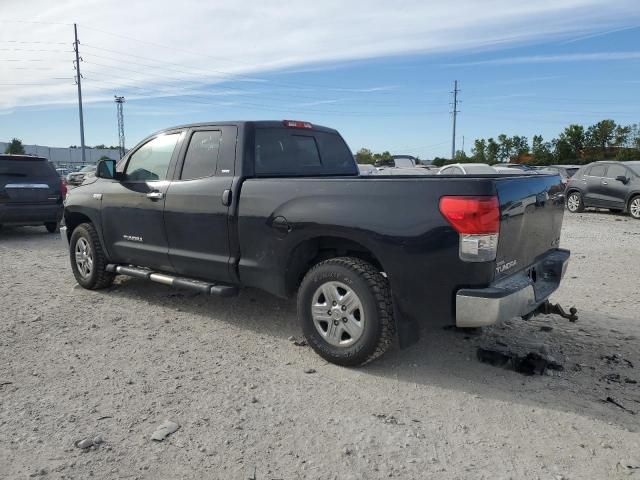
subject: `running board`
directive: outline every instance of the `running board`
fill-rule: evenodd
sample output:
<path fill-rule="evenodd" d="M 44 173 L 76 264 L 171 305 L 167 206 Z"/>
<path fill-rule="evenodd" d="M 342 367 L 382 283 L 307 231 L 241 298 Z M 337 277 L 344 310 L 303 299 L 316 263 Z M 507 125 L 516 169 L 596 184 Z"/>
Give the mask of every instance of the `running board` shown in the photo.
<path fill-rule="evenodd" d="M 211 283 L 198 280 L 158 273 L 145 268 L 112 264 L 108 264 L 105 271 L 142 279 L 149 280 L 166 285 L 175 287 L 184 288 L 197 291 L 202 293 L 224 297 L 230 297 L 238 294 L 239 289 L 234 286 Z"/>

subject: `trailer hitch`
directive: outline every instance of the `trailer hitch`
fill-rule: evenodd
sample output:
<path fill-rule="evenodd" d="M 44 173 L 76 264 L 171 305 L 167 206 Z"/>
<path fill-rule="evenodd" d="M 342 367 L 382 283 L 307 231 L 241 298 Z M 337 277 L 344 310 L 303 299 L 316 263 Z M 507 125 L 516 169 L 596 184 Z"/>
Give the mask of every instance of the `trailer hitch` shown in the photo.
<path fill-rule="evenodd" d="M 571 307 L 568 314 L 559 303 L 554 304 L 548 301 L 550 300 L 546 300 L 534 311 L 532 316 L 540 314 L 556 314 L 562 317 L 567 319 L 571 322 L 576 322 L 578 318 L 577 311 L 576 307 Z"/>

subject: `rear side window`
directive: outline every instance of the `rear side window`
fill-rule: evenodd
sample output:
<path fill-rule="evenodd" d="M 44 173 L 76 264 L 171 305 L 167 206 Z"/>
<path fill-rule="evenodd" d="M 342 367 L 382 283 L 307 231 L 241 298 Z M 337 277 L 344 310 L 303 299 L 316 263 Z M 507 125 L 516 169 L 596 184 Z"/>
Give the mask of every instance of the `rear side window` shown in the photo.
<path fill-rule="evenodd" d="M 216 171 L 220 147 L 221 137 L 221 131 L 199 131 L 194 133 L 191 137 L 185 158 L 180 179 L 185 180 L 214 176 Z"/>
<path fill-rule="evenodd" d="M 627 171 L 625 167 L 620 165 L 609 165 L 606 176 L 609 178 L 615 179 L 619 176 L 623 176 L 627 177 L 628 176 Z"/>
<path fill-rule="evenodd" d="M 19 159 L 21 160 L 0 160 L 0 176 L 4 177 L 21 178 L 46 178 L 58 176 L 55 169 L 49 161 L 42 160 Z"/>
<path fill-rule="evenodd" d="M 358 171 L 350 151 L 339 135 L 330 133 L 279 128 L 257 128 L 255 135 L 255 171 L 256 175 L 275 176 L 349 175 L 356 175 Z"/>
<path fill-rule="evenodd" d="M 566 171 L 568 177 L 572 177 L 579 169 L 580 168 L 567 168 Z"/>
<path fill-rule="evenodd" d="M 593 176 L 600 177 L 604 177 L 606 169 L 606 165 L 593 165 L 588 173 L 588 175 Z"/>

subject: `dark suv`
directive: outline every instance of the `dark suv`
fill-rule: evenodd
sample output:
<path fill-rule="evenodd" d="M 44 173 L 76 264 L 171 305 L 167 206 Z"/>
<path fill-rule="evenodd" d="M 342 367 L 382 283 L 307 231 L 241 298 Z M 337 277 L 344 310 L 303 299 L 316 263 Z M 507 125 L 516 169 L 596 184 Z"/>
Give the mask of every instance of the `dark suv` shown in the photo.
<path fill-rule="evenodd" d="M 56 232 L 63 213 L 63 202 L 67 190 L 55 168 L 46 158 L 24 155 L 0 155 L 0 226 L 5 225 L 44 225 L 50 233 Z"/>
<path fill-rule="evenodd" d="M 614 212 L 628 212 L 633 218 L 640 219 L 640 161 L 619 162 L 609 161 L 601 161 L 592 163 L 583 167 L 569 180 L 566 191 L 567 205 L 568 210 L 573 213 L 580 212 L 589 207 L 606 208 Z"/>

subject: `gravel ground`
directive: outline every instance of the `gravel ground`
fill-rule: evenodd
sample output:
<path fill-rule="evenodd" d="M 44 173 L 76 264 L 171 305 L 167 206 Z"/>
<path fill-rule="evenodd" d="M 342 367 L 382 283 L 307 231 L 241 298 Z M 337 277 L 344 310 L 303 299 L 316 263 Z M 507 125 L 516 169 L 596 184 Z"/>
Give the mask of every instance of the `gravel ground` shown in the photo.
<path fill-rule="evenodd" d="M 640 223 L 623 216 L 592 212 L 565 216 L 562 244 L 574 253 L 564 284 L 553 299 L 579 308 L 578 323 L 542 315 L 530 321 L 515 320 L 481 331 L 425 330 L 420 342 L 407 350 L 395 350 L 363 369 L 345 369 L 325 363 L 306 346 L 297 346 L 289 337 L 300 338 L 293 301 L 283 301 L 251 289 L 232 299 L 206 297 L 133 279 L 120 279 L 109 291 L 88 292 L 75 285 L 61 242 L 40 228 L 4 229 L 0 236 L 0 478 L 133 479 L 237 479 L 512 478 L 525 479 L 640 478 L 640 384 L 640 369 L 638 280 L 640 273 Z M 475 352 L 479 346 L 552 355 L 565 369 L 529 377 L 477 361 Z M 149 438 L 164 420 L 174 420 L 181 428 L 160 443 Z M 76 442 L 100 436 L 104 442 L 85 451 L 75 446 Z"/>

